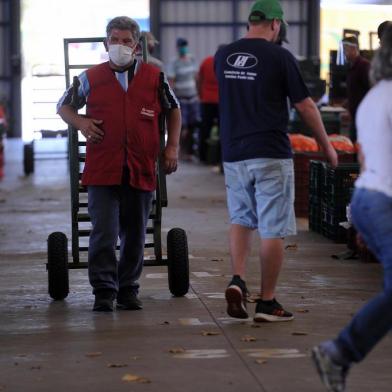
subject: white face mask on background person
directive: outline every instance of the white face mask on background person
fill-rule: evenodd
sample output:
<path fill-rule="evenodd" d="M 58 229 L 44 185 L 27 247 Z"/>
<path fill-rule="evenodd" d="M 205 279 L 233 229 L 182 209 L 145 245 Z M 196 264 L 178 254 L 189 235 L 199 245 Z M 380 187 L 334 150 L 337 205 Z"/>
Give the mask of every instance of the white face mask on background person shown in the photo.
<path fill-rule="evenodd" d="M 128 64 L 132 63 L 135 57 L 135 49 L 130 47 L 118 44 L 111 44 L 110 46 L 109 44 L 108 54 L 111 61 L 116 65 L 122 67 Z"/>

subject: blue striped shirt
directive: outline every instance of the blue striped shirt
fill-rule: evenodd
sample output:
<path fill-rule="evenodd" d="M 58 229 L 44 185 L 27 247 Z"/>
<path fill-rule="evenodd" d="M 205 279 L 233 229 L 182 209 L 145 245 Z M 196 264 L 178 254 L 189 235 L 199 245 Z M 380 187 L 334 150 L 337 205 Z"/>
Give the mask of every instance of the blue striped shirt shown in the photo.
<path fill-rule="evenodd" d="M 62 105 L 73 105 L 78 110 L 85 106 L 90 92 L 90 85 L 87 77 L 86 70 L 78 76 L 80 84 L 78 90 L 78 100 L 76 104 L 72 102 L 73 90 L 73 85 L 70 86 L 57 103 L 57 113 Z M 163 84 L 160 96 L 162 108 L 168 110 L 179 108 L 180 104 L 169 84 L 166 76 L 163 72 Z M 124 90 L 126 92 L 132 79 L 137 72 L 141 64 L 141 60 L 136 60 L 131 67 L 122 72 L 117 72 L 113 71 L 118 81 Z"/>

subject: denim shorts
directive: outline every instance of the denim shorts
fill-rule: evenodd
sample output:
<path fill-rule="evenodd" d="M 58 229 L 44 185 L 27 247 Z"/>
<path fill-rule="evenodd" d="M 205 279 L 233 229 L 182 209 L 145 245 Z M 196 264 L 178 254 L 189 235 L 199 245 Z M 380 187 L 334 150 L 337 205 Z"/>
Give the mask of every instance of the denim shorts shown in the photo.
<path fill-rule="evenodd" d="M 258 229 L 261 238 L 281 238 L 296 234 L 296 226 L 294 208 L 294 172 L 292 159 L 281 159 L 260 158 L 234 162 L 224 162 L 224 168 L 228 207 L 231 223 L 241 225 L 253 229 Z"/>

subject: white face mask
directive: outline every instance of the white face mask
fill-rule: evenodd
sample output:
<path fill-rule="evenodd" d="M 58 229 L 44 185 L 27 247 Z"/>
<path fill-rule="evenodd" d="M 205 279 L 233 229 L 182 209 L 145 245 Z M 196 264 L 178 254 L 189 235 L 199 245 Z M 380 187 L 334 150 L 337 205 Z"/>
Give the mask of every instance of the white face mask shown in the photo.
<path fill-rule="evenodd" d="M 128 64 L 132 63 L 135 57 L 134 53 L 134 49 L 131 48 L 127 46 L 116 44 L 111 44 L 113 45 L 109 45 L 109 47 L 108 54 L 111 61 L 116 65 L 122 67 Z"/>

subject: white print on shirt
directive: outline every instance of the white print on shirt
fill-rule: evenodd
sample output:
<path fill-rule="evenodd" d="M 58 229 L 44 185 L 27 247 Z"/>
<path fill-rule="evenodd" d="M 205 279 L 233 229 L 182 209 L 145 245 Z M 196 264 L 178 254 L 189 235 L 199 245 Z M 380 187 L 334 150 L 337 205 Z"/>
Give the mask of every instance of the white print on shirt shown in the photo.
<path fill-rule="evenodd" d="M 258 63 L 258 59 L 253 55 L 249 53 L 234 53 L 230 55 L 229 55 L 226 60 L 227 64 L 231 66 L 232 67 L 239 69 L 247 69 L 255 67 Z"/>
<path fill-rule="evenodd" d="M 257 73 L 245 71 L 230 71 L 226 70 L 224 71 L 225 79 L 230 79 L 245 80 L 254 81 L 257 75 Z"/>
<path fill-rule="evenodd" d="M 155 116 L 155 112 L 154 110 L 150 110 L 143 107 L 141 110 L 140 114 L 143 116 L 149 117 L 152 118 Z"/>

